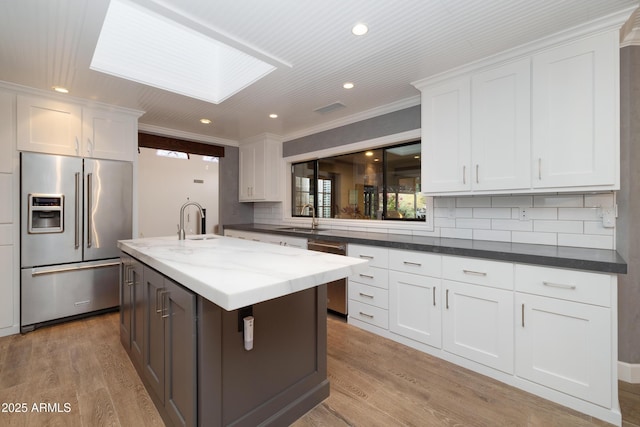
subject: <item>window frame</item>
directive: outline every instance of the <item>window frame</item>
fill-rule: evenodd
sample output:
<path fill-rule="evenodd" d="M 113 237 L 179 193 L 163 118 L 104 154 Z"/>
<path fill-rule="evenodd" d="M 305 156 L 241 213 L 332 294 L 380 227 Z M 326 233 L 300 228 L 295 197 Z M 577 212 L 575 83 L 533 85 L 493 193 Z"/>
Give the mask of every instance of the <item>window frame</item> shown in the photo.
<path fill-rule="evenodd" d="M 421 138 L 421 129 L 412 130 L 368 140 L 323 149 L 311 152 L 288 156 L 283 158 L 284 167 L 282 180 L 285 190 L 284 199 L 281 207 L 282 211 L 282 221 L 291 224 L 304 226 L 308 224 L 309 217 L 291 216 L 292 193 L 291 170 L 292 164 L 328 157 L 375 149 L 412 142 Z M 390 232 L 434 232 L 433 209 L 433 197 L 427 196 L 426 201 L 426 210 L 425 221 L 394 221 L 384 220 L 321 218 L 320 225 L 329 228 L 352 230 Z"/>

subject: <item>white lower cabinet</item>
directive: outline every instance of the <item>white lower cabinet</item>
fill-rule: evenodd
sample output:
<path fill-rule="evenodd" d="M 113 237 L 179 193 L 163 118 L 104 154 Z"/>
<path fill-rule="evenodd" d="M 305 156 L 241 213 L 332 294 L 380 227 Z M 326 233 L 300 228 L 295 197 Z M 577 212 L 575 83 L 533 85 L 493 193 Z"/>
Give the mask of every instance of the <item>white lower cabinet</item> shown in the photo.
<path fill-rule="evenodd" d="M 611 324 L 617 316 L 612 315 L 612 305 L 615 301 L 615 289 L 617 282 L 613 275 L 520 265 L 516 265 L 515 276 L 516 294 L 515 301 L 518 321 L 516 327 L 516 375 L 553 389 L 605 407 L 611 407 L 617 386 L 616 363 L 614 344 L 615 325 Z"/>
<path fill-rule="evenodd" d="M 520 321 L 516 331 L 516 375 L 534 382 L 605 407 L 610 407 L 612 402 L 611 335 L 611 314 L 608 308 L 532 295 L 517 293 L 516 298 Z"/>
<path fill-rule="evenodd" d="M 440 348 L 442 343 L 441 304 L 440 297 L 441 279 L 396 271 L 389 271 L 389 327 L 390 331 L 425 344 Z"/>
<path fill-rule="evenodd" d="M 513 332 L 513 292 L 505 290 L 480 286 L 472 284 L 443 280 L 444 289 L 443 328 L 443 350 L 507 373 L 514 373 L 513 358 L 514 345 Z"/>
<path fill-rule="evenodd" d="M 362 245 L 349 245 L 349 256 L 370 259 L 367 269 L 349 278 L 349 323 L 577 410 L 617 425 L 621 423 L 617 386 L 617 275 L 529 265 Z"/>

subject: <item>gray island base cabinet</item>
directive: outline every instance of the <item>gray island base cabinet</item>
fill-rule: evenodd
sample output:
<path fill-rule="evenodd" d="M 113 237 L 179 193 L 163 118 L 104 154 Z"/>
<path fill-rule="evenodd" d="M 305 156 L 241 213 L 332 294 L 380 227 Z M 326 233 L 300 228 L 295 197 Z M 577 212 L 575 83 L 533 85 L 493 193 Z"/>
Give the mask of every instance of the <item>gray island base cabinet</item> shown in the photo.
<path fill-rule="evenodd" d="M 250 309 L 255 320 L 254 346 L 251 351 L 245 351 L 240 319 L 247 314 L 246 308 L 228 311 L 187 289 L 123 252 L 121 279 L 121 340 L 161 416 L 168 426 L 233 426 L 288 425 L 329 396 L 326 355 L 326 286 L 322 285 L 252 305 Z M 144 332 L 141 342 L 136 330 Z M 144 343 L 139 351 L 136 346 L 137 341 Z"/>

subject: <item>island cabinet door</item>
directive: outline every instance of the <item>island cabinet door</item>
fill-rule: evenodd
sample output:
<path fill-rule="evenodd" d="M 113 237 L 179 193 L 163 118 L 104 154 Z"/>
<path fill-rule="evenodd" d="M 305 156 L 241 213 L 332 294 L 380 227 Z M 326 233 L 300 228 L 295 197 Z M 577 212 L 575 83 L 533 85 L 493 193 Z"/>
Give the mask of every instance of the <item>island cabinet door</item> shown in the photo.
<path fill-rule="evenodd" d="M 145 304 L 144 311 L 145 315 L 144 330 L 144 377 L 150 385 L 156 399 L 164 405 L 165 376 L 164 321 L 162 317 L 162 296 L 165 291 L 164 286 L 164 277 L 150 268 L 145 267 L 143 272 Z"/>
<path fill-rule="evenodd" d="M 132 258 L 124 255 L 121 257 L 120 272 L 120 315 L 119 319 L 120 327 L 120 334 L 121 342 L 125 349 L 130 353 L 131 345 L 131 333 L 132 301 L 131 290 Z"/>
<path fill-rule="evenodd" d="M 196 325 L 195 308 L 196 300 L 195 295 L 172 281 L 165 279 L 165 285 L 166 293 L 162 295 L 163 317 L 165 324 L 165 398 L 165 409 L 173 422 L 174 426 L 196 426 L 196 373 Z"/>
<path fill-rule="evenodd" d="M 144 361 L 143 359 L 144 337 L 144 310 L 145 306 L 144 299 L 144 295 L 143 264 L 132 258 L 131 279 L 131 332 L 130 349 L 133 361 L 138 369 L 142 369 Z"/>

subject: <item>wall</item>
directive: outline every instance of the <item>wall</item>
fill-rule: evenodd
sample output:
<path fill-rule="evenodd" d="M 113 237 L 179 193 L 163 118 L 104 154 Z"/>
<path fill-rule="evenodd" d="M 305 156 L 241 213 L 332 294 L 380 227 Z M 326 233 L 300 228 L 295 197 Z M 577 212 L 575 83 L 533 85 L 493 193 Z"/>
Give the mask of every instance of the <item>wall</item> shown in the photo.
<path fill-rule="evenodd" d="M 225 156 L 220 158 L 219 165 L 219 221 L 221 225 L 250 223 L 254 221 L 253 207 L 254 203 L 242 203 L 238 201 L 239 195 L 239 147 L 225 146 Z"/>
<path fill-rule="evenodd" d="M 156 149 L 141 148 L 138 157 L 138 197 L 139 203 L 138 226 L 140 237 L 150 237 L 176 234 L 180 208 L 187 199 L 197 202 L 207 211 L 206 226 L 206 233 L 213 233 L 218 222 L 218 213 L 219 199 L 218 195 L 219 179 L 219 167 L 218 163 L 202 161 L 202 156 L 191 154 L 188 160 L 160 157 L 156 155 Z M 185 220 L 185 229 L 188 234 L 192 234 L 200 230 L 195 207 L 189 207 Z M 194 180 L 203 181 L 195 184 Z"/>
<path fill-rule="evenodd" d="M 621 189 L 618 193 L 619 218 L 617 224 L 617 250 L 628 263 L 628 274 L 619 276 L 619 356 L 619 360 L 627 363 L 640 364 L 640 267 L 637 262 L 640 258 L 640 229 L 636 222 L 640 216 L 640 151 L 640 46 L 628 46 L 620 50 L 621 67 Z"/>

